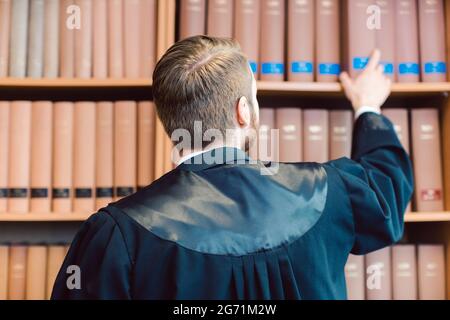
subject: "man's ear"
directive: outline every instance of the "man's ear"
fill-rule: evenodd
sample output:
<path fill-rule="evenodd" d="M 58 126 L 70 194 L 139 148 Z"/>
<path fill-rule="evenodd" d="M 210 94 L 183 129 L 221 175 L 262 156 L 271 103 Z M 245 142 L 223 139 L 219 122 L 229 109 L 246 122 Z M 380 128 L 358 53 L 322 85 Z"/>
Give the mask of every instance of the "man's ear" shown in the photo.
<path fill-rule="evenodd" d="M 237 105 L 236 110 L 236 114 L 238 125 L 242 128 L 249 126 L 251 122 L 251 112 L 249 103 L 246 97 L 241 97 L 238 102 Z"/>

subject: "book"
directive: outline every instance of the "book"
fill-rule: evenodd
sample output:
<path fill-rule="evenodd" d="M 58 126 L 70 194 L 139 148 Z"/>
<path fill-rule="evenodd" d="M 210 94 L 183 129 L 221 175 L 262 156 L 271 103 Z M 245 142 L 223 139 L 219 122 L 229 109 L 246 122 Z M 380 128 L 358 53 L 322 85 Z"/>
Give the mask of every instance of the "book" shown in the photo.
<path fill-rule="evenodd" d="M 113 177 L 114 145 L 114 104 L 111 102 L 98 102 L 97 104 L 96 123 L 96 141 L 95 145 L 96 149 L 96 153 L 95 157 L 96 163 L 96 196 L 96 209 L 99 210 L 99 209 L 107 206 L 114 198 L 114 181 Z"/>
<path fill-rule="evenodd" d="M 136 191 L 136 185 L 137 181 L 136 172 L 137 158 L 136 160 L 137 150 L 137 109 L 136 102 L 132 101 L 119 101 L 115 103 L 114 136 L 115 141 L 114 146 L 114 174 L 115 194 L 116 200 L 132 194 Z"/>
<path fill-rule="evenodd" d="M 258 135 L 258 153 L 256 156 L 258 160 L 267 162 L 272 161 L 276 161 L 278 157 L 275 151 L 275 142 L 272 135 L 272 130 L 275 129 L 275 110 L 271 108 L 261 108 L 260 111 L 260 125 Z"/>
<path fill-rule="evenodd" d="M 124 39 L 123 30 L 124 26 L 123 11 L 123 0 L 109 0 L 108 7 L 108 27 L 109 37 L 108 41 L 109 45 L 108 53 L 109 61 L 108 59 L 109 67 L 109 77 L 114 78 L 122 78 L 124 75 Z"/>
<path fill-rule="evenodd" d="M 392 298 L 391 266 L 391 247 L 388 247 L 372 252 L 366 255 L 366 296 L 367 300 L 391 300 Z"/>
<path fill-rule="evenodd" d="M 443 198 L 443 189 L 441 155 L 439 118 L 437 109 L 413 109 L 411 113 L 412 138 L 415 184 L 415 202 L 417 211 L 444 211 Z"/>
<path fill-rule="evenodd" d="M 261 24 L 260 35 L 261 39 L 260 56 L 261 65 L 260 76 L 260 80 L 267 81 L 284 81 L 285 65 L 284 61 L 285 53 L 285 2 L 282 0 L 261 0 Z"/>
<path fill-rule="evenodd" d="M 73 179 L 74 193 L 73 210 L 77 213 L 84 213 L 94 211 L 95 205 L 95 161 L 96 147 L 95 143 L 96 123 L 96 106 L 95 102 L 76 102 L 74 109 L 74 144 L 73 153 L 74 157 L 73 164 Z"/>
<path fill-rule="evenodd" d="M 27 250 L 26 280 L 26 300 L 44 300 L 46 296 L 45 294 L 46 288 L 47 259 L 47 246 L 39 245 L 30 245 Z"/>
<path fill-rule="evenodd" d="M 47 78 L 57 78 L 59 74 L 59 37 L 60 13 L 59 0 L 46 0 L 44 3 L 44 37 L 43 76 Z"/>
<path fill-rule="evenodd" d="M 397 82 L 419 82 L 420 78 L 419 49 L 418 21 L 417 10 L 417 4 L 416 0 L 395 0 L 395 27 L 396 31 L 395 35 L 397 68 Z"/>
<path fill-rule="evenodd" d="M 349 73 L 351 77 L 357 76 L 366 66 L 369 60 L 370 55 L 376 45 L 376 40 L 375 31 L 377 27 L 376 11 L 372 10 L 375 4 L 374 0 L 343 0 L 343 25 L 344 29 L 342 33 L 343 47 L 343 55 L 345 68 Z"/>
<path fill-rule="evenodd" d="M 314 72 L 315 68 L 314 53 L 314 43 L 315 45 L 314 33 L 315 13 L 313 0 L 305 0 L 301 1 L 293 0 L 288 0 L 288 39 L 287 45 L 288 67 L 288 81 L 295 81 L 310 82 L 314 81 Z"/>
<path fill-rule="evenodd" d="M 416 254 L 416 247 L 413 245 L 394 245 L 392 248 L 392 271 L 393 293 L 393 300 L 417 300 L 417 277 Z"/>
<path fill-rule="evenodd" d="M 254 36 L 260 34 L 260 0 L 235 0 L 234 27 L 234 37 L 239 44 L 243 52 L 247 55 L 251 69 L 255 75 L 255 78 L 258 78 L 259 70 L 259 49 L 260 45 L 259 36 Z"/>
<path fill-rule="evenodd" d="M 108 77 L 108 0 L 94 0 L 92 4 L 93 16 L 95 17 L 93 20 L 93 32 L 92 37 L 93 41 L 92 48 L 93 51 L 92 56 L 92 67 L 93 77 L 99 79 L 104 79 Z"/>
<path fill-rule="evenodd" d="M 9 261 L 9 247 L 5 245 L 0 245 L 0 301 L 5 300 L 7 299 L 8 293 L 8 277 L 9 273 L 8 269 Z"/>
<path fill-rule="evenodd" d="M 330 159 L 332 160 L 344 157 L 351 158 L 352 141 L 352 137 L 354 117 L 352 111 L 340 110 L 334 110 L 330 111 L 329 115 L 330 151 Z"/>
<path fill-rule="evenodd" d="M 68 213 L 72 212 L 72 206 L 73 170 L 73 138 L 74 106 L 72 102 L 55 102 L 54 107 L 53 130 L 53 159 L 52 205 L 52 211 L 57 214 Z"/>
<path fill-rule="evenodd" d="M 10 43 L 9 45 L 10 35 L 10 22 L 11 0 L 0 0 L 0 78 L 8 76 L 9 56 L 9 51 Z"/>
<path fill-rule="evenodd" d="M 444 7 L 443 0 L 435 0 L 431 1 L 427 0 L 418 0 L 420 49 L 420 54 L 422 77 L 422 82 L 445 82 L 447 78 L 446 74 L 447 70 L 446 55 L 445 23 L 444 12 Z"/>
<path fill-rule="evenodd" d="M 0 213 L 4 213 L 7 211 L 8 195 L 8 172 L 9 150 L 9 127 L 10 109 L 9 102 L 4 101 L 0 101 Z"/>
<path fill-rule="evenodd" d="M 207 33 L 209 36 L 227 38 L 233 38 L 233 0 L 208 0 L 207 29 Z"/>
<path fill-rule="evenodd" d="M 201 35 L 205 34 L 206 22 L 206 0 L 180 0 L 179 35 L 179 40 L 184 39 L 192 36 Z"/>
<path fill-rule="evenodd" d="M 153 165 L 155 141 L 155 121 L 156 119 L 154 102 L 144 101 L 138 103 L 138 171 L 137 184 L 138 188 L 142 188 L 150 184 L 154 179 Z"/>
<path fill-rule="evenodd" d="M 75 77 L 80 78 L 91 78 L 92 74 L 92 45 L 93 23 L 93 0 L 75 0 L 75 4 L 79 7 L 81 12 L 80 19 L 81 27 L 75 31 Z"/>
<path fill-rule="evenodd" d="M 303 111 L 303 144 L 304 162 L 317 162 L 322 163 L 329 160 L 329 136 L 328 131 L 329 115 L 327 110 L 311 109 Z"/>
<path fill-rule="evenodd" d="M 60 33 L 59 37 L 60 47 L 60 77 L 65 78 L 73 78 L 75 75 L 75 41 L 76 23 L 74 23 L 76 16 L 73 10 L 74 0 L 60 0 L 60 25 L 59 29 Z"/>
<path fill-rule="evenodd" d="M 32 108 L 31 139 L 31 192 L 30 209 L 32 213 L 51 213 L 52 156 L 53 114 L 53 106 L 51 101 L 38 101 L 33 103 Z"/>
<path fill-rule="evenodd" d="M 140 58 L 135 56 L 140 53 L 140 36 L 141 30 L 146 33 L 147 32 L 141 24 L 140 19 L 140 12 L 141 8 L 140 4 L 140 0 L 127 0 L 123 2 L 124 18 L 124 59 L 125 63 L 124 74 L 126 78 L 139 78 L 140 70 Z"/>
<path fill-rule="evenodd" d="M 43 74 L 44 40 L 44 0 L 30 0 L 29 32 L 28 33 L 28 49 L 27 72 L 27 76 L 33 78 L 42 78 Z"/>
<path fill-rule="evenodd" d="M 156 45 L 157 23 L 157 18 L 156 14 L 157 10 L 157 4 L 156 0 L 141 0 L 141 9 L 140 16 L 141 22 L 140 26 L 141 30 L 147 30 L 144 32 L 140 32 L 140 44 L 141 48 L 140 55 L 140 77 L 145 78 L 151 78 L 155 67 L 156 61 Z"/>
<path fill-rule="evenodd" d="M 396 78 L 395 65 L 396 65 L 395 56 L 395 1 L 376 0 L 375 3 L 378 6 L 380 14 L 380 23 L 379 28 L 376 28 L 375 37 L 376 38 L 375 45 L 381 52 L 381 59 L 380 63 L 384 66 L 384 71 L 385 75 L 395 82 Z"/>
<path fill-rule="evenodd" d="M 320 0 L 318 1 L 312 1 L 316 3 L 315 12 L 316 59 L 316 80 L 319 82 L 336 82 L 341 71 L 340 58 L 340 0 Z"/>
<path fill-rule="evenodd" d="M 419 295 L 419 300 L 446 300 L 445 267 L 445 260 L 444 245 L 418 245 L 418 273 Z"/>
<path fill-rule="evenodd" d="M 8 279 L 8 300 L 25 300 L 26 296 L 26 275 L 27 253 L 27 247 L 22 245 L 11 245 L 9 252 L 9 263 L 8 270 L 9 274 Z"/>
<path fill-rule="evenodd" d="M 13 213 L 29 213 L 30 165 L 31 141 L 31 101 L 12 101 L 10 107 L 10 130 L 9 153 L 8 202 L 8 212 Z"/>
<path fill-rule="evenodd" d="M 28 22 L 29 0 L 15 0 L 11 2 L 10 34 L 9 75 L 11 77 L 22 78 L 26 76 L 27 52 L 28 28 Z"/>
<path fill-rule="evenodd" d="M 345 266 L 345 276 L 347 291 L 347 300 L 365 300 L 365 275 L 364 256 L 358 256 L 350 254 L 348 258 L 347 262 Z"/>
<path fill-rule="evenodd" d="M 278 108 L 276 111 L 276 128 L 280 130 L 279 135 L 280 140 L 279 151 L 280 152 L 279 159 L 282 162 L 301 162 L 303 158 L 302 141 L 302 113 L 301 109 L 295 108 Z"/>
<path fill-rule="evenodd" d="M 50 299 L 54 284 L 58 273 L 63 263 L 64 259 L 66 255 L 66 250 L 65 246 L 61 245 L 48 245 L 47 266 L 47 273 L 45 289 L 46 293 L 46 299 Z"/>

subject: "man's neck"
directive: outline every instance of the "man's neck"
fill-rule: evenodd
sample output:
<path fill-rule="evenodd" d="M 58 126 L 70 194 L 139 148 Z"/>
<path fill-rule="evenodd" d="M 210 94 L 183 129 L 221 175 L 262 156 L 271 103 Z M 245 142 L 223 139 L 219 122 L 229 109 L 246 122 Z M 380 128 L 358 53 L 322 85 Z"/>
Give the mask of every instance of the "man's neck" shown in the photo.
<path fill-rule="evenodd" d="M 224 148 L 233 148 L 240 149 L 242 150 L 240 146 L 238 145 L 230 144 L 226 144 L 222 142 L 219 142 L 215 143 L 215 142 L 202 149 L 183 149 L 179 154 L 178 159 L 176 159 L 177 166 L 184 162 L 200 154 L 208 152 L 215 149 Z"/>

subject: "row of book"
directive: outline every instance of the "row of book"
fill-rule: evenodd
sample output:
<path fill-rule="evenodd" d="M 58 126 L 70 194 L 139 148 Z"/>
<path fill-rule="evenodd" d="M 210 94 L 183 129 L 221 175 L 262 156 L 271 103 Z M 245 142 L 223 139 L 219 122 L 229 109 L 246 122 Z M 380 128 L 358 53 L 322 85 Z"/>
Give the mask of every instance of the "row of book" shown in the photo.
<path fill-rule="evenodd" d="M 45 300 L 50 298 L 55 280 L 69 248 L 69 245 L 54 244 L 56 245 L 0 245 L 0 300 Z"/>
<path fill-rule="evenodd" d="M 354 121 L 353 112 L 344 110 L 335 110 L 331 111 L 316 109 L 282 108 L 261 108 L 260 113 L 260 145 L 267 146 L 263 148 L 271 152 L 260 152 L 261 160 L 268 161 L 295 162 L 317 162 L 321 163 L 342 157 L 350 157 L 352 144 L 352 129 Z M 382 112 L 391 120 L 402 144 L 406 151 L 412 155 L 414 165 L 415 185 L 415 211 L 427 212 L 432 211 L 443 211 L 444 209 L 439 114 L 437 109 L 399 109 L 386 109 Z M 272 129 L 279 129 L 279 137 L 270 133 Z"/>
<path fill-rule="evenodd" d="M 0 5 L 0 77 L 62 78 L 151 78 L 156 58 L 157 0 L 1 0 Z"/>
<path fill-rule="evenodd" d="M 430 244 L 417 245 L 403 244 L 382 249 L 363 256 L 350 255 L 345 268 L 348 300 L 446 300 L 445 250 L 444 245 Z"/>
<path fill-rule="evenodd" d="M 156 115 L 153 103 L 147 101 L 141 102 L 128 101 L 108 102 L 87 102 L 14 101 L 0 103 L 0 212 L 19 213 L 91 213 L 112 201 L 135 192 L 137 188 L 146 186 L 154 179 L 153 174 L 155 130 Z"/>
<path fill-rule="evenodd" d="M 443 0 L 395 0 L 389 1 L 367 0 L 224 0 L 180 0 L 178 33 L 180 39 L 199 34 L 231 38 L 235 38 L 249 58 L 253 71 L 259 74 L 259 79 L 267 81 L 303 81 L 336 82 L 342 66 L 353 75 L 361 71 L 367 63 L 371 51 L 376 47 L 382 51 L 382 61 L 385 67 L 385 73 L 397 82 L 429 82 L 446 81 L 446 57 L 444 11 Z"/>

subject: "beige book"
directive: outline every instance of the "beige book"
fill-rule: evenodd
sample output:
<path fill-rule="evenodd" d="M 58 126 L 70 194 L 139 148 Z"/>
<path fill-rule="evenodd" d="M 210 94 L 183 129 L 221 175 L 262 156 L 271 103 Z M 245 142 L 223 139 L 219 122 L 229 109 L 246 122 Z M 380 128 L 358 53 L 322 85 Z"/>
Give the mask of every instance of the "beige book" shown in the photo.
<path fill-rule="evenodd" d="M 114 173 L 115 197 L 118 199 L 125 197 L 135 192 L 136 190 L 137 176 L 136 178 L 137 164 L 137 109 L 136 102 L 132 101 L 119 101 L 115 103 L 114 136 L 115 141 L 114 150 Z"/>
<path fill-rule="evenodd" d="M 9 260 L 9 246 L 0 245 L 0 301 L 8 299 L 7 298 L 8 294 L 8 290 Z"/>
<path fill-rule="evenodd" d="M 140 37 L 141 32 L 147 33 L 147 30 L 141 29 L 140 14 L 140 0 L 126 0 L 123 5 L 124 15 L 124 45 L 125 77 L 128 78 L 138 78 L 140 73 L 140 60 L 139 56 L 141 48 Z"/>
<path fill-rule="evenodd" d="M 153 165 L 155 141 L 155 122 L 156 118 L 155 111 L 155 107 L 154 102 L 146 101 L 144 102 L 139 102 L 138 107 L 138 171 L 137 184 L 139 188 L 149 185 L 154 179 Z"/>
<path fill-rule="evenodd" d="M 91 78 L 92 74 L 92 45 L 93 23 L 93 13 L 93 0 L 75 0 L 75 4 L 80 8 L 81 12 L 80 23 L 81 21 L 81 29 L 76 30 L 75 37 L 75 76 L 78 78 Z"/>
<path fill-rule="evenodd" d="M 232 38 L 233 34 L 233 0 L 209 0 L 208 4 L 207 33 L 209 36 L 227 38 Z"/>
<path fill-rule="evenodd" d="M 46 286 L 47 257 L 47 246 L 38 246 L 32 245 L 28 247 L 27 257 L 26 278 L 26 300 L 45 300 Z"/>
<path fill-rule="evenodd" d="M 0 78 L 8 76 L 9 52 L 10 30 L 10 26 L 11 0 L 0 0 Z"/>
<path fill-rule="evenodd" d="M 94 0 L 92 5 L 93 15 L 94 16 L 93 23 L 93 47 L 92 45 L 93 53 L 92 57 L 93 63 L 93 77 L 99 79 L 104 79 L 108 77 L 108 0 Z"/>
<path fill-rule="evenodd" d="M 66 213 L 70 213 L 72 210 L 72 190 L 73 182 L 72 178 L 73 168 L 73 121 L 74 106 L 72 102 L 56 102 L 54 106 L 53 139 L 54 139 L 53 160 L 53 179 L 52 202 L 52 211 L 57 214 Z"/>
<path fill-rule="evenodd" d="M 271 161 L 275 161 L 279 158 L 275 151 L 276 147 L 276 142 L 273 138 L 272 131 L 275 127 L 276 123 L 275 122 L 275 110 L 271 108 L 261 108 L 260 111 L 260 124 L 258 138 L 258 150 L 257 159 L 266 162 Z"/>
<path fill-rule="evenodd" d="M 395 1 L 375 0 L 375 3 L 378 7 L 380 11 L 380 24 L 375 33 L 376 48 L 380 49 L 381 55 L 381 63 L 384 67 L 384 74 L 393 81 L 395 81 L 397 77 L 395 70 L 396 61 L 395 42 Z"/>
<path fill-rule="evenodd" d="M 364 256 L 358 256 L 350 254 L 348 258 L 347 262 L 345 266 L 345 276 L 347 291 L 347 300 L 365 300 L 365 275 Z"/>
<path fill-rule="evenodd" d="M 311 109 L 303 111 L 303 144 L 304 162 L 315 162 L 322 163 L 329 160 L 329 119 L 328 111 L 326 110 Z"/>
<path fill-rule="evenodd" d="M 11 2 L 11 16 L 10 33 L 9 76 L 12 77 L 22 78 L 26 76 L 27 52 L 28 28 L 29 0 L 15 0 Z"/>
<path fill-rule="evenodd" d="M 96 147 L 95 143 L 96 123 L 96 106 L 95 102 L 76 102 L 74 112 L 74 143 L 73 178 L 74 192 L 73 211 L 77 213 L 89 213 L 94 211 L 95 205 L 95 198 L 94 194 L 95 186 L 95 161 Z"/>
<path fill-rule="evenodd" d="M 184 39 L 192 36 L 201 35 L 205 34 L 206 20 L 206 0 L 180 0 L 180 13 L 179 36 L 179 40 Z"/>
<path fill-rule="evenodd" d="M 4 213 L 7 211 L 8 183 L 8 172 L 9 150 L 9 129 L 10 109 L 9 102 L 0 101 L 0 213 Z"/>
<path fill-rule="evenodd" d="M 367 300 L 391 300 L 392 298 L 391 264 L 391 249 L 389 246 L 366 255 L 366 294 Z"/>
<path fill-rule="evenodd" d="M 301 162 L 303 158 L 302 141 L 302 111 L 298 108 L 278 108 L 276 111 L 276 128 L 281 131 L 279 133 L 280 143 L 279 147 L 280 155 L 279 160 L 282 162 Z"/>
<path fill-rule="evenodd" d="M 67 78 L 73 78 L 75 75 L 75 32 L 77 32 L 76 25 L 75 14 L 73 9 L 74 4 L 74 0 L 61 0 L 60 5 L 60 51 L 60 77 Z"/>
<path fill-rule="evenodd" d="M 446 278 L 445 269 L 445 249 L 443 245 L 418 245 L 418 266 L 419 300 L 446 300 L 446 287 L 445 282 Z"/>
<path fill-rule="evenodd" d="M 9 253 L 9 265 L 8 270 L 9 274 L 8 281 L 8 300 L 25 300 L 26 296 L 26 276 L 27 254 L 27 247 L 20 245 L 11 245 Z"/>
<path fill-rule="evenodd" d="M 28 34 L 27 67 L 27 76 L 33 78 L 42 78 L 43 74 L 44 45 L 44 0 L 30 0 L 29 28 Z"/>
<path fill-rule="evenodd" d="M 51 212 L 51 198 L 52 160 L 52 143 L 53 133 L 52 129 L 53 125 L 53 106 L 51 101 L 38 101 L 33 103 L 32 108 L 32 119 L 31 150 L 31 198 L 30 202 L 31 212 L 36 213 L 47 213 Z"/>
<path fill-rule="evenodd" d="M 29 212 L 30 169 L 31 139 L 31 115 L 32 105 L 30 101 L 12 101 L 10 111 L 10 129 L 9 152 L 9 172 L 8 185 L 9 189 L 8 210 L 11 213 L 25 213 Z"/>
<path fill-rule="evenodd" d="M 393 291 L 393 300 L 417 300 L 417 277 L 416 254 L 416 247 L 413 245 L 396 245 L 392 247 L 392 269 Z"/>
<path fill-rule="evenodd" d="M 157 18 L 156 14 L 157 10 L 157 4 L 156 0 L 141 0 L 140 5 L 140 27 L 140 71 L 139 76 L 142 78 L 151 78 L 156 64 L 156 45 L 157 23 Z"/>
<path fill-rule="evenodd" d="M 45 289 L 46 287 L 46 299 L 50 299 L 53 288 L 57 275 L 60 270 L 66 255 L 66 250 L 65 246 L 59 245 L 51 245 L 48 247 L 47 264 L 47 275 Z"/>
<path fill-rule="evenodd" d="M 97 210 L 106 206 L 113 201 L 114 195 L 113 163 L 114 157 L 114 104 L 111 102 L 97 102 L 96 129 L 96 208 Z"/>
<path fill-rule="evenodd" d="M 46 0 L 44 4 L 45 5 L 44 20 L 44 77 L 49 78 L 54 78 L 58 77 L 59 73 L 59 49 L 60 17 L 60 0 Z"/>
<path fill-rule="evenodd" d="M 352 141 L 352 137 L 354 117 L 352 111 L 340 110 L 334 110 L 329 112 L 329 121 L 330 129 L 329 127 L 330 139 L 330 160 L 337 159 L 343 157 L 351 158 Z"/>
<path fill-rule="evenodd" d="M 124 29 L 123 20 L 123 0 L 109 0 L 108 7 L 108 26 L 109 34 L 108 38 L 109 42 L 109 77 L 114 78 L 122 78 L 124 75 L 124 42 L 123 27 Z"/>

